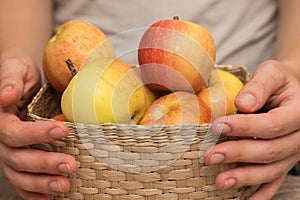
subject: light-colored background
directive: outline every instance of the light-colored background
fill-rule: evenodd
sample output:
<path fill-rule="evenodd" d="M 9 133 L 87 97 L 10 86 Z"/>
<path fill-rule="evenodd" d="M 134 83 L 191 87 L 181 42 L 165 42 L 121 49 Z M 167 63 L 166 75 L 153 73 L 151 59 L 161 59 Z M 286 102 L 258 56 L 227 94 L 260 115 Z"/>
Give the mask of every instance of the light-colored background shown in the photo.
<path fill-rule="evenodd" d="M 280 189 L 277 195 L 272 199 L 275 200 L 296 200 L 300 199 L 300 176 L 288 176 L 285 182 Z M 5 176 L 3 172 L 1 166 L 0 169 L 0 200 L 22 200 L 16 193 L 14 189 L 8 181 Z"/>

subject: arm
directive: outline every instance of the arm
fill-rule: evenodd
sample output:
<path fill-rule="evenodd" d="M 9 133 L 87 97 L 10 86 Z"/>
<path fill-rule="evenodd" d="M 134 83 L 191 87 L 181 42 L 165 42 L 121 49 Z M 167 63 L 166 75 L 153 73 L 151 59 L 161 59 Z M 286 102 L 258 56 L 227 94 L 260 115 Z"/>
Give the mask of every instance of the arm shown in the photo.
<path fill-rule="evenodd" d="M 206 156 L 205 160 L 207 164 L 242 162 L 251 164 L 224 172 L 218 175 L 216 181 L 217 186 L 222 189 L 229 188 L 234 188 L 247 185 L 260 185 L 259 189 L 256 191 L 250 199 L 271 199 L 276 193 L 283 182 L 288 172 L 300 159 L 300 126 L 299 122 L 300 116 L 300 51 L 300 29 L 299 25 L 300 19 L 300 9 L 298 0 L 290 0 L 288 1 L 280 0 L 279 27 L 273 60 L 266 61 L 258 66 L 252 78 L 244 87 L 236 98 L 235 102 L 238 109 L 243 112 L 249 114 L 238 114 L 224 117 L 217 119 L 213 122 L 212 127 L 215 132 L 227 135 L 245 137 L 256 137 L 256 140 L 247 139 L 235 141 L 231 141 L 216 145 Z M 254 113 L 262 108 L 264 106 L 265 113 Z"/>
<path fill-rule="evenodd" d="M 35 64 L 40 65 L 44 46 L 51 35 L 52 31 L 52 10 L 53 4 L 51 0 L 45 0 L 41 1 L 37 0 L 28 0 L 24 1 L 20 0 L 2 0 L 0 8 L 0 52 L 1 54 L 0 61 L 1 64 L 5 59 L 19 57 L 28 56 Z"/>
<path fill-rule="evenodd" d="M 41 68 L 43 49 L 52 31 L 52 1 L 48 0 L 0 0 L 0 120 L 0 158 L 3 169 L 7 177 L 21 197 L 25 199 L 49 199 L 49 194 L 68 191 L 70 186 L 68 180 L 61 173 L 71 173 L 77 170 L 77 163 L 71 156 L 67 155 L 41 151 L 27 148 L 27 145 L 50 142 L 68 135 L 68 128 L 63 124 L 58 122 L 48 121 L 33 122 L 21 121 L 17 115 L 21 116 L 22 111 L 26 111 L 27 104 L 40 87 L 41 79 Z"/>
<path fill-rule="evenodd" d="M 280 11 L 279 9 L 279 28 L 277 36 L 276 47 L 274 51 L 274 58 L 279 61 L 287 64 L 290 66 L 288 70 L 290 70 L 296 74 L 300 78 L 300 39 L 299 34 L 300 36 L 300 8 L 298 0 L 291 0 L 287 1 L 281 0 L 279 2 Z"/>

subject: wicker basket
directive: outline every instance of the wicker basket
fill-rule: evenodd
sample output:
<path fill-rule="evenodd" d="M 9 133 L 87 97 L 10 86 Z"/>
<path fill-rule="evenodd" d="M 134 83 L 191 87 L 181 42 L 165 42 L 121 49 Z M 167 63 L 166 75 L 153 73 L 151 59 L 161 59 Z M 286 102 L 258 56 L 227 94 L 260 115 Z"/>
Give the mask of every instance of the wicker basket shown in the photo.
<path fill-rule="evenodd" d="M 56 200 L 135 200 L 152 200 L 166 199 L 170 200 L 193 199 L 219 200 L 224 199 L 248 199 L 252 191 L 251 186 L 219 191 L 215 185 L 215 178 L 218 173 L 231 168 L 237 167 L 239 163 L 207 166 L 203 160 L 203 155 L 207 149 L 215 144 L 234 138 L 220 137 L 210 132 L 210 124 L 198 125 L 154 126 L 144 126 L 108 123 L 100 125 L 91 125 L 65 122 L 70 132 L 69 137 L 46 144 L 32 145 L 32 148 L 48 151 L 65 153 L 74 156 L 78 162 L 80 167 L 77 173 L 68 176 L 71 183 L 71 188 L 70 192 L 51 197 Z M 47 83 L 39 92 L 28 107 L 29 116 L 30 120 L 47 120 L 60 112 L 60 95 Z M 231 72 L 245 82 L 249 81 L 249 75 L 245 67 L 223 66 L 216 67 Z"/>

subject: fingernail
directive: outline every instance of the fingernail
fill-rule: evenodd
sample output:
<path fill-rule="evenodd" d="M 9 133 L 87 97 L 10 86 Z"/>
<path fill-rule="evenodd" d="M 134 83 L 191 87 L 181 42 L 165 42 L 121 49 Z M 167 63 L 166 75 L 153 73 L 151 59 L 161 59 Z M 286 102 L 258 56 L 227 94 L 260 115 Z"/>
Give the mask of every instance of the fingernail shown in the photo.
<path fill-rule="evenodd" d="M 224 123 L 225 119 L 222 117 L 217 119 L 213 122 L 212 127 L 213 132 L 220 134 L 223 133 L 221 134 L 226 134 L 230 132 L 231 132 L 231 128 L 228 124 Z"/>
<path fill-rule="evenodd" d="M 53 181 L 49 183 L 49 187 L 52 191 L 57 192 L 63 192 L 62 188 L 60 183 L 56 181 Z"/>
<path fill-rule="evenodd" d="M 59 128 L 58 127 L 51 129 L 48 134 L 49 134 L 50 137 L 54 139 L 60 139 L 64 137 L 65 137 L 65 136 L 64 132 Z"/>
<path fill-rule="evenodd" d="M 226 180 L 224 184 L 224 189 L 227 189 L 233 187 L 236 183 L 236 179 L 232 178 L 230 178 Z"/>
<path fill-rule="evenodd" d="M 70 165 L 65 163 L 61 163 L 63 164 L 59 164 L 57 167 L 58 170 L 63 173 L 70 173 L 71 172 Z"/>
<path fill-rule="evenodd" d="M 254 96 L 250 94 L 246 93 L 247 94 L 244 94 L 239 97 L 239 101 L 243 102 L 246 106 L 247 105 L 248 108 L 251 109 L 256 106 L 257 102 L 256 98 Z"/>
<path fill-rule="evenodd" d="M 222 154 L 216 153 L 218 154 L 214 154 L 211 156 L 210 163 L 211 164 L 217 164 L 221 163 L 225 160 L 225 156 Z"/>
<path fill-rule="evenodd" d="M 1 88 L 0 93 L 1 94 L 5 93 L 6 92 L 11 91 L 13 88 L 13 86 L 9 85 L 7 86 L 6 86 L 3 88 Z"/>

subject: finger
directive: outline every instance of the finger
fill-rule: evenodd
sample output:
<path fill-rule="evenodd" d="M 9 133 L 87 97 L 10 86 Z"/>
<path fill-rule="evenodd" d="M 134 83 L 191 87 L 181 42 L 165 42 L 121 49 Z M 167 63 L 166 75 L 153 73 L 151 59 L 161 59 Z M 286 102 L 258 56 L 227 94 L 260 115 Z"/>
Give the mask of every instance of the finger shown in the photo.
<path fill-rule="evenodd" d="M 283 106 L 273 109 L 266 113 L 254 114 L 239 114 L 222 117 L 215 120 L 212 124 L 212 130 L 217 133 L 225 135 L 248 137 L 269 138 L 273 138 L 285 135 L 299 129 L 299 124 L 298 120 L 300 117 L 300 107 L 293 104 L 297 103 L 291 102 L 290 105 Z"/>
<path fill-rule="evenodd" d="M 50 198 L 51 200 L 50 195 L 38 193 L 30 192 L 24 190 L 18 189 L 16 190 L 19 195 L 24 199 L 26 200 L 29 199 L 46 200 L 50 200 Z"/>
<path fill-rule="evenodd" d="M 267 61 L 269 62 L 262 63 L 257 69 L 254 74 L 252 78 L 244 87 L 240 92 L 236 98 L 235 103 L 237 107 L 241 112 L 248 113 L 254 112 L 262 108 L 268 99 L 275 91 L 280 89 L 287 83 L 287 79 L 285 75 L 280 71 L 280 63 L 276 61 Z"/>
<path fill-rule="evenodd" d="M 41 174 L 36 174 L 28 173 L 17 171 L 12 168 L 11 168 L 5 164 L 3 164 L 3 169 L 12 185 L 19 190 L 22 190 L 35 193 L 50 194 L 55 194 L 63 192 L 68 192 L 70 188 L 70 184 L 68 179 L 66 177 L 62 176 L 49 175 Z"/>
<path fill-rule="evenodd" d="M 277 179 L 272 182 L 268 183 L 266 183 L 260 186 L 256 192 L 248 199 L 250 200 L 267 200 L 272 199 L 272 197 L 276 194 L 280 187 L 283 183 L 286 177 L 287 176 L 283 176 Z"/>
<path fill-rule="evenodd" d="M 38 144 L 48 142 L 68 136 L 68 129 L 66 125 L 60 122 L 54 121 L 39 121 L 35 122 L 29 121 L 22 121 L 16 116 L 0 108 L 0 140 L 7 145 L 11 147 L 20 147 L 29 145 L 34 144 Z"/>
<path fill-rule="evenodd" d="M 247 139 L 243 140 L 230 141 L 219 144 L 214 147 L 206 154 L 205 159 L 206 163 L 212 165 L 212 164 L 229 163 L 241 162 L 254 163 L 270 163 L 279 160 L 283 159 L 298 152 L 299 150 L 299 142 L 300 132 L 295 132 L 284 137 L 280 137 L 275 139 L 269 140 L 251 140 Z"/>
<path fill-rule="evenodd" d="M 24 81 L 23 79 L 25 75 L 26 71 L 26 64 L 20 60 L 16 59 L 9 59 L 2 63 L 0 70 L 0 105 L 3 106 L 9 106 L 15 104 L 21 97 L 23 92 L 24 86 Z"/>
<path fill-rule="evenodd" d="M 268 164 L 248 164 L 244 166 L 235 168 L 221 173 L 217 175 L 216 181 L 216 185 L 219 189 L 238 188 L 244 186 L 249 186 L 260 185 L 265 183 L 272 182 L 277 179 L 285 175 L 295 164 L 298 160 L 298 155 L 295 155 L 279 161 Z"/>
<path fill-rule="evenodd" d="M 14 149 L 7 147 L 0 143 L 0 156 L 1 160 L 13 168 L 17 171 L 22 171 L 34 173 L 60 174 L 65 173 L 73 173 L 77 171 L 78 166 L 76 160 L 70 155 L 58 153 L 48 152 L 32 149 L 24 148 Z"/>

